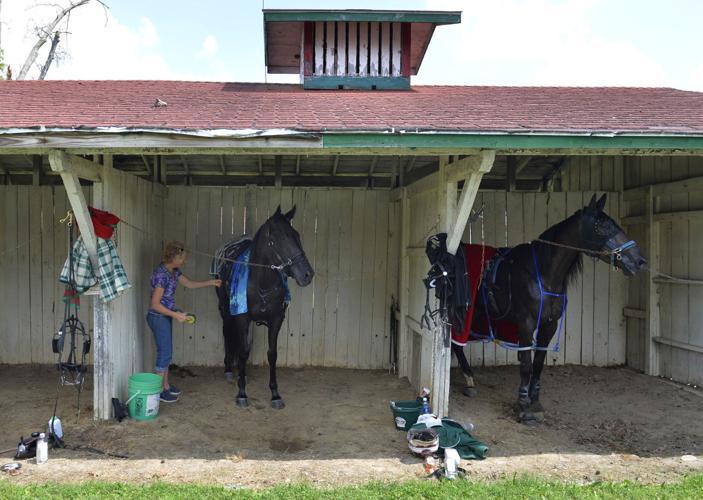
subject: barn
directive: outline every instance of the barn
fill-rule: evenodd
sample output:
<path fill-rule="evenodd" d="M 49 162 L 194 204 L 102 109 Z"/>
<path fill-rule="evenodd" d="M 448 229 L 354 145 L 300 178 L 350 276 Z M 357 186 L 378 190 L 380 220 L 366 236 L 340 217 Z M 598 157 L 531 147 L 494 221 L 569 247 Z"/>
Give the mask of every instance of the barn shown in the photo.
<path fill-rule="evenodd" d="M 648 375 L 666 377 L 683 384 L 703 385 L 703 264 L 695 256 L 703 238 L 703 94 L 666 88 L 478 87 L 412 86 L 435 28 L 461 21 L 460 12 L 263 10 L 268 73 L 299 73 L 300 85 L 165 81 L 0 81 L 0 289 L 0 365 L 55 363 L 50 341 L 63 316 L 62 288 L 56 279 L 67 256 L 67 228 L 59 222 L 71 209 L 83 234 L 91 234 L 87 205 L 117 213 L 123 220 L 115 239 L 133 289 L 107 304 L 97 296 L 84 300 L 81 312 L 93 333 L 92 365 L 94 419 L 112 418 L 111 397 L 125 398 L 129 374 L 152 369 L 153 341 L 144 320 L 150 294 L 149 277 L 165 240 L 183 240 L 192 252 L 185 274 L 206 277 L 212 253 L 225 242 L 256 229 L 276 208 L 297 206 L 295 224 L 317 276 L 311 286 L 296 290 L 279 343 L 280 366 L 385 370 L 393 368 L 415 388 L 431 387 L 435 411 L 448 414 L 450 357 L 439 330 L 420 326 L 425 299 L 425 239 L 438 232 L 448 232 L 451 251 L 462 240 L 505 247 L 536 238 L 543 230 L 581 208 L 594 193 L 608 193 L 607 210 L 641 246 L 649 261 L 649 272 L 629 279 L 587 259 L 581 278 L 571 285 L 561 350 L 548 355 L 550 365 L 627 366 Z M 177 300 L 199 316 L 197 325 L 178 325 L 174 331 L 174 363 L 188 366 L 220 366 L 224 349 L 214 294 L 184 291 Z M 514 355 L 492 344 L 472 344 L 465 348 L 475 368 L 515 364 Z M 266 364 L 265 335 L 254 327 L 251 363 Z M 391 315 L 398 320 L 397 367 L 392 348 Z M 471 212 L 482 209 L 483 218 L 467 224 Z"/>

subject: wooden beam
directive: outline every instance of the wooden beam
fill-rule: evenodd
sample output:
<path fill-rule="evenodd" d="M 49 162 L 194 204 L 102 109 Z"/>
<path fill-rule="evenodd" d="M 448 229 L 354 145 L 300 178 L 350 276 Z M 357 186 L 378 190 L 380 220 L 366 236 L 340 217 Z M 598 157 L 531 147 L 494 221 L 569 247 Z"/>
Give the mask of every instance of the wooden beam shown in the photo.
<path fill-rule="evenodd" d="M 146 156 L 146 155 L 140 155 L 140 156 L 147 171 L 147 176 L 151 177 L 152 175 L 152 169 Z"/>
<path fill-rule="evenodd" d="M 689 211 L 662 212 L 653 214 L 653 222 L 657 223 L 664 222 L 680 221 L 696 219 L 703 217 L 703 210 L 693 210 Z M 645 214 L 638 216 L 633 216 L 622 218 L 621 223 L 628 226 L 639 225 L 648 223 L 648 218 Z"/>
<path fill-rule="evenodd" d="M 483 176 L 486 172 L 490 171 L 495 160 L 495 151 L 485 151 L 473 158 L 471 164 L 473 169 L 466 178 L 459 203 L 456 218 L 451 226 L 447 242 L 447 249 L 449 253 L 454 254 L 457 252 L 466 224 Z"/>
<path fill-rule="evenodd" d="M 407 319 L 409 312 L 409 279 L 410 259 L 408 253 L 408 248 L 410 240 L 410 203 L 408 195 L 407 188 L 401 188 L 401 197 L 400 201 L 401 215 L 400 256 L 399 291 L 399 298 L 400 316 L 398 336 L 398 350 L 399 354 L 398 367 L 398 373 L 400 377 L 409 377 L 409 365 L 408 346 L 411 345 L 411 333 L 408 328 Z"/>
<path fill-rule="evenodd" d="M 69 172 L 73 175 L 81 179 L 85 179 L 95 182 L 101 182 L 103 169 L 102 165 L 77 156 L 68 154 L 62 151 L 58 151 L 54 150 L 49 153 L 49 159 L 52 170 L 60 174 L 64 172 Z"/>
<path fill-rule="evenodd" d="M 227 174 L 227 171 L 225 161 L 225 156 L 223 155 L 219 155 L 220 168 L 222 172 L 223 176 Z"/>
<path fill-rule="evenodd" d="M 647 301 L 646 306 L 647 318 L 645 324 L 645 373 L 654 376 L 658 376 L 660 372 L 658 346 L 654 343 L 654 338 L 660 336 L 660 329 L 659 290 L 657 284 L 653 281 L 660 269 L 660 226 L 653 221 L 655 200 L 655 186 L 649 186 L 646 204 L 648 223 L 647 251 L 648 259 L 648 273 L 646 277 L 645 297 Z"/>
<path fill-rule="evenodd" d="M 372 160 L 371 164 L 369 168 L 368 176 L 372 176 L 377 165 L 379 157 L 378 156 L 374 156 Z"/>
<path fill-rule="evenodd" d="M 42 184 L 43 170 L 43 157 L 40 155 L 33 155 L 32 159 L 33 169 L 33 185 L 38 186 Z"/>
<path fill-rule="evenodd" d="M 300 155 L 296 155 L 296 160 L 295 171 L 296 175 L 300 175 L 300 169 L 301 159 Z"/>
<path fill-rule="evenodd" d="M 92 222 L 85 197 L 80 183 L 77 171 L 85 172 L 87 170 L 93 170 L 92 165 L 100 166 L 86 160 L 74 161 L 78 158 L 59 151 L 54 151 L 49 154 L 49 160 L 52 170 L 60 174 L 75 218 L 78 224 L 84 244 L 88 253 L 91 263 L 94 269 L 98 270 L 97 246 L 97 242 Z M 91 167 L 86 166 L 85 163 L 91 164 Z"/>
<path fill-rule="evenodd" d="M 665 345 L 689 351 L 703 354 L 703 347 L 690 344 L 663 337 L 658 336 L 651 339 L 656 343 Z"/>
<path fill-rule="evenodd" d="M 625 307 L 623 310 L 623 316 L 630 318 L 643 319 L 647 319 L 647 314 L 645 310 L 638 309 Z"/>
<path fill-rule="evenodd" d="M 281 155 L 277 155 L 275 158 L 275 179 L 274 183 L 275 187 L 282 187 L 282 159 Z"/>
<path fill-rule="evenodd" d="M 642 186 L 625 190 L 622 197 L 626 201 L 632 201 L 648 196 L 650 186 L 652 189 L 652 195 L 655 197 L 672 194 L 678 194 L 695 191 L 703 191 L 703 176 L 699 176 L 681 180 Z"/>
<path fill-rule="evenodd" d="M 168 164 L 165 156 L 159 155 L 159 170 L 160 180 L 161 184 L 166 185 L 168 184 Z"/>
<path fill-rule="evenodd" d="M 337 171 L 338 169 L 340 156 L 338 155 L 337 154 L 334 158 L 332 173 L 332 176 L 336 176 L 337 175 Z"/>
<path fill-rule="evenodd" d="M 257 157 L 258 161 L 258 165 L 259 175 L 263 175 L 263 163 L 262 156 L 260 155 Z"/>
<path fill-rule="evenodd" d="M 507 165 L 506 186 L 505 188 L 506 192 L 510 192 L 515 191 L 516 186 L 517 166 L 517 161 L 515 157 L 509 156 L 506 159 Z"/>
<path fill-rule="evenodd" d="M 531 156 L 525 156 L 516 161 L 515 172 L 515 174 L 516 178 L 517 178 L 527 165 L 528 165 L 532 158 Z"/>

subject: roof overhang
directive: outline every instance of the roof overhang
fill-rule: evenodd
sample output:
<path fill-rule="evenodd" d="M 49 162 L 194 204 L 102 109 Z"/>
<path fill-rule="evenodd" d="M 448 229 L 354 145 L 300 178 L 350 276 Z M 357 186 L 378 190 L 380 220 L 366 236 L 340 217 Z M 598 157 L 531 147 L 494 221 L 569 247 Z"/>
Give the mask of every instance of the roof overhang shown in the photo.
<path fill-rule="evenodd" d="M 268 72 L 272 74 L 299 74 L 300 66 L 304 22 L 397 22 L 410 24 L 411 53 L 410 57 L 411 75 L 417 74 L 436 26 L 461 23 L 461 11 L 393 11 L 371 10 L 270 10 L 263 10 L 264 15 L 265 59 Z"/>
<path fill-rule="evenodd" d="M 465 131 L 370 131 L 364 132 L 273 130 L 178 130 L 134 129 L 114 127 L 95 129 L 0 129 L 0 154 L 43 154 L 56 148 L 76 154 L 97 154 L 113 152 L 119 154 L 297 154 L 319 155 L 331 153 L 353 155 L 433 155 L 462 154 L 485 149 L 496 150 L 499 154 L 570 155 L 703 155 L 703 134 L 677 134 L 594 132 L 576 132 L 570 133 L 546 131 L 527 133 Z"/>

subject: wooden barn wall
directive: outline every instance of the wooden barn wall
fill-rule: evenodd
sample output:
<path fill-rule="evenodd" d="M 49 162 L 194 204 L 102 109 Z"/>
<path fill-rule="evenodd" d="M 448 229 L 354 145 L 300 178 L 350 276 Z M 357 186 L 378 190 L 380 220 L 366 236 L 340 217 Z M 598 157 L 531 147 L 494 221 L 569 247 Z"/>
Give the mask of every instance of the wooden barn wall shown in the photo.
<path fill-rule="evenodd" d="M 626 342 L 625 319 L 622 313 L 626 298 L 626 279 L 620 272 L 612 272 L 607 264 L 585 259 L 583 274 L 569 286 L 568 293 L 568 305 L 560 345 L 560 351 L 548 353 L 547 362 L 551 364 L 573 364 L 603 366 L 623 365 L 626 361 Z M 500 191 L 482 191 L 477 194 L 473 210 L 484 205 L 484 218 L 468 225 L 462 238 L 462 242 L 483 243 L 493 246 L 512 246 L 537 238 L 542 231 L 572 214 L 588 202 L 593 194 L 603 194 L 586 190 L 582 192 L 523 193 L 508 193 Z M 436 200 L 434 191 L 428 191 L 410 198 L 411 220 L 410 247 L 417 249 L 410 253 L 409 308 L 411 318 L 419 321 L 425 302 L 425 293 L 420 280 L 425 277 L 428 267 L 426 256 L 421 250 L 428 236 L 436 232 L 437 222 L 433 217 Z M 407 345 L 408 375 L 412 383 L 429 379 L 430 361 L 419 355 L 423 348 L 429 349 L 430 333 L 424 329 L 421 333 L 410 327 Z M 517 354 L 491 343 L 473 343 L 465 347 L 469 362 L 475 367 L 517 364 Z M 620 212 L 618 193 L 608 193 L 607 212 L 617 220 Z"/>
<path fill-rule="evenodd" d="M 561 191 L 606 191 L 618 193 L 623 189 L 624 181 L 624 157 L 620 156 L 572 156 L 566 158 L 566 162 L 561 171 Z"/>
<path fill-rule="evenodd" d="M 27 363 L 53 363 L 58 360 L 51 348 L 51 339 L 63 321 L 64 305 L 62 301 L 64 286 L 57 280 L 68 253 L 68 240 L 66 226 L 59 223 L 70 208 L 64 186 L 2 186 L 0 188 L 0 319 L 0 343 L 0 363 L 16 364 Z M 86 298 L 82 302 L 79 316 L 88 329 L 92 329 L 92 299 Z M 84 188 L 85 197 L 90 200 L 91 188 Z"/>
<path fill-rule="evenodd" d="M 703 287 L 696 285 L 658 284 L 660 324 L 659 333 L 663 338 L 703 348 Z M 682 218 L 674 221 L 660 222 L 660 271 L 674 276 L 694 280 L 703 280 L 703 259 L 697 257 L 703 246 L 703 218 Z M 703 157 L 678 157 L 626 157 L 624 163 L 625 189 L 646 185 L 703 176 Z M 682 382 L 699 385 L 703 383 L 703 353 L 662 344 L 658 344 L 660 375 Z M 643 319 L 627 318 L 627 364 L 639 370 L 645 369 L 645 323 Z M 682 192 L 675 194 L 658 197 L 654 208 L 655 212 L 691 211 L 703 209 L 703 192 Z M 646 310 L 645 284 L 649 276 L 644 274 L 630 280 L 628 306 L 634 309 Z M 645 199 L 627 203 L 627 215 L 640 215 L 645 213 Z M 644 241 L 648 236 L 647 228 L 641 224 L 629 228 L 630 235 L 639 241 Z"/>
<path fill-rule="evenodd" d="M 389 315 L 391 296 L 397 296 L 399 225 L 398 203 L 391 203 L 389 191 L 354 189 L 175 187 L 170 187 L 164 213 L 165 239 L 184 241 L 188 247 L 211 255 L 225 242 L 238 237 L 244 232 L 247 218 L 253 218 L 252 226 L 245 230 L 251 235 L 280 205 L 285 212 L 295 204 L 298 208 L 292 224 L 300 233 L 304 249 L 315 271 L 312 285 L 301 289 L 290 279 L 292 301 L 279 337 L 278 366 L 322 366 L 375 369 L 388 367 L 389 356 Z M 224 354 L 222 327 L 214 289 L 178 290 L 176 300 L 180 307 L 197 314 L 196 325 L 174 325 L 174 362 L 178 364 L 222 366 Z M 266 363 L 267 336 L 265 327 L 253 326 L 250 362 L 261 365 Z M 184 268 L 184 274 L 193 279 L 208 279 L 210 257 L 193 254 Z M 251 198 L 254 214 L 245 214 L 246 197 Z"/>

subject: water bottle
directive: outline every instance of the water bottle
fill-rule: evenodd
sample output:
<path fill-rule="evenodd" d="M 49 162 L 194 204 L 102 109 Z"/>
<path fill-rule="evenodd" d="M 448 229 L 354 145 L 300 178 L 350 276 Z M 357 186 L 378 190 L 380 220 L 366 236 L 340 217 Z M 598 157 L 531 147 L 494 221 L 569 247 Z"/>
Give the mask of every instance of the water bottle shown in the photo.
<path fill-rule="evenodd" d="M 422 400 L 421 414 L 429 414 L 430 412 L 429 402 L 427 397 L 423 395 Z"/>
<path fill-rule="evenodd" d="M 63 435 L 62 425 L 60 418 L 56 416 L 53 416 L 49 419 L 48 424 L 49 432 L 59 439 L 62 439 Z"/>
<path fill-rule="evenodd" d="M 48 462 L 48 441 L 45 433 L 40 433 L 39 437 L 36 443 L 36 464 L 42 464 Z"/>

